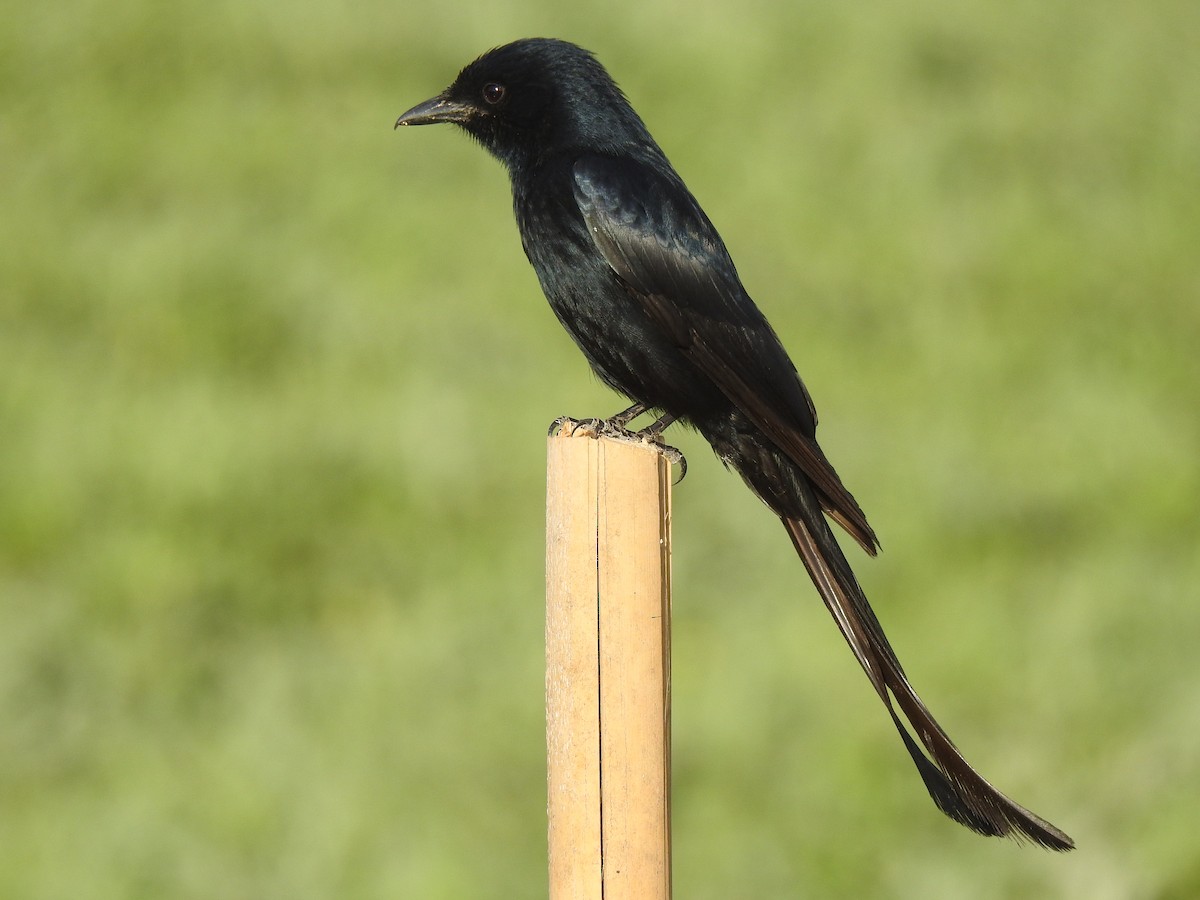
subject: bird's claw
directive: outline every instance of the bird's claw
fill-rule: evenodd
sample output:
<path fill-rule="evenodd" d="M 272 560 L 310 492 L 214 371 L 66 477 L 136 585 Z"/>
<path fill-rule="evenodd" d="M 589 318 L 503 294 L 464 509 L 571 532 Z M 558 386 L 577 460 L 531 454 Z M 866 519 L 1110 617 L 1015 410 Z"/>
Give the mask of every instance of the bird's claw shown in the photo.
<path fill-rule="evenodd" d="M 675 447 L 661 443 L 660 441 L 651 441 L 659 446 L 664 456 L 670 464 L 679 466 L 679 476 L 673 481 L 673 485 L 677 485 L 683 481 L 687 473 L 687 460 L 683 453 Z"/>
<path fill-rule="evenodd" d="M 687 461 L 683 453 L 675 447 L 666 444 L 662 441 L 660 432 L 652 431 L 648 428 L 640 431 L 632 431 L 610 420 L 591 418 L 578 420 L 565 416 L 560 416 L 551 423 L 547 434 L 552 437 L 563 436 L 581 436 L 596 439 L 603 437 L 630 443 L 655 447 L 667 460 L 673 466 L 678 465 L 680 469 L 679 477 L 672 484 L 679 484 L 687 474 Z"/>
<path fill-rule="evenodd" d="M 555 437 L 563 435 L 570 437 L 579 436 L 597 438 L 601 436 L 612 436 L 603 430 L 608 423 L 604 420 L 595 418 L 583 419 L 574 419 L 568 416 L 560 416 L 551 423 L 548 430 L 548 437 Z"/>

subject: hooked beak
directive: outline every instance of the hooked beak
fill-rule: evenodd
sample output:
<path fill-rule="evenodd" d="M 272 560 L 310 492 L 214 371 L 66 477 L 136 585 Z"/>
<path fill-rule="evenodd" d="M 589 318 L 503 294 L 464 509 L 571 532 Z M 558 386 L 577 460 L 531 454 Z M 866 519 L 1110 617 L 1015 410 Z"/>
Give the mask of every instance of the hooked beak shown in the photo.
<path fill-rule="evenodd" d="M 419 104 L 401 115 L 397 120 L 394 127 L 443 123 L 465 123 L 476 113 L 472 106 L 448 98 L 443 94 Z"/>

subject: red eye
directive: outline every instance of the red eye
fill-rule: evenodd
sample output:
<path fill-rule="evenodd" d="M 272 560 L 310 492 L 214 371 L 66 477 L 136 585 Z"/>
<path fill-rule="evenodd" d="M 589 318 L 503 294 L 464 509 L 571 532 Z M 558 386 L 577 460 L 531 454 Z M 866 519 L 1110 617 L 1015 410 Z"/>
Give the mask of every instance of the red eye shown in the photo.
<path fill-rule="evenodd" d="M 506 94 L 506 89 L 503 85 L 496 83 L 488 83 L 483 88 L 482 94 L 484 99 L 488 104 L 495 105 L 500 103 L 504 98 Z"/>

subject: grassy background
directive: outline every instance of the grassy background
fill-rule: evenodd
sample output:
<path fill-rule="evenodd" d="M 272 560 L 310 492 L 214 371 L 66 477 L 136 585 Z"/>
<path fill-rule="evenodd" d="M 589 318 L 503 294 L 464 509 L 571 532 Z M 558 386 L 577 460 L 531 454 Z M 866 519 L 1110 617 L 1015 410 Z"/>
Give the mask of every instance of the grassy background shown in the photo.
<path fill-rule="evenodd" d="M 0 36 L 0 895 L 16 898 L 506 898 L 543 896 L 542 555 L 543 429 L 556 414 L 607 414 L 621 404 L 597 385 L 547 310 L 518 246 L 503 172 L 451 128 L 391 133 L 395 115 L 441 88 L 478 51 L 521 35 L 574 38 L 606 61 L 722 231 L 749 286 L 787 343 L 823 414 L 822 442 L 882 536 L 886 551 L 875 563 L 852 556 L 915 682 L 971 760 L 1001 787 L 1071 832 L 1080 849 L 1065 858 L 973 836 L 939 816 L 777 525 L 691 434 L 675 435 L 693 468 L 676 495 L 675 836 L 678 897 L 1186 898 L 1200 894 L 1200 681 L 1194 660 L 1200 631 L 1200 412 L 1200 7 L 1188 2 L 799 2 L 477 3 L 153 2 L 17 4 Z"/>

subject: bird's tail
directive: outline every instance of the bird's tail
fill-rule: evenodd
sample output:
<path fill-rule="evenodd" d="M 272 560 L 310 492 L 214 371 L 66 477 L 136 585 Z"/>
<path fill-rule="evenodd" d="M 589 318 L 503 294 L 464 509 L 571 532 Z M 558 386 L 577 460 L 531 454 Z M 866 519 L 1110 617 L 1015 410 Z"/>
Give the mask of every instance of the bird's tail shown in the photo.
<path fill-rule="evenodd" d="M 1069 850 L 1075 845 L 1068 835 L 999 792 L 967 762 L 912 688 L 902 667 L 823 514 L 820 500 L 810 482 L 790 459 L 758 435 L 744 432 L 732 434 L 725 429 L 706 435 L 718 453 L 779 516 L 830 613 L 888 711 L 936 806 L 951 818 L 981 834 L 1024 839 L 1053 850 Z"/>

